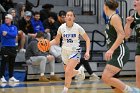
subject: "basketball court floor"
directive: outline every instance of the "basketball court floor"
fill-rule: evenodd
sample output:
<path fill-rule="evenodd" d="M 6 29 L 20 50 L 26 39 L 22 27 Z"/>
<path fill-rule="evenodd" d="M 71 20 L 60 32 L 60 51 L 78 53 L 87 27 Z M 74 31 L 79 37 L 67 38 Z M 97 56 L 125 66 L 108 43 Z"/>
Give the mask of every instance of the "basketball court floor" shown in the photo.
<path fill-rule="evenodd" d="M 0 83 L 0 93 L 61 93 L 62 90 L 64 85 L 64 81 L 55 82 L 53 81 L 46 83 L 46 82 L 30 81 L 26 81 L 28 82 L 13 83 L 9 83 L 5 84 Z M 80 82 L 76 81 L 73 80 L 71 87 L 72 88 L 70 88 L 68 93 L 113 93 L 112 89 L 106 85 L 100 80 L 101 81 L 94 81 L 87 79 L 85 80 Z M 135 86 L 135 77 L 122 77 L 124 78 L 119 78 L 127 84 L 131 86 Z"/>

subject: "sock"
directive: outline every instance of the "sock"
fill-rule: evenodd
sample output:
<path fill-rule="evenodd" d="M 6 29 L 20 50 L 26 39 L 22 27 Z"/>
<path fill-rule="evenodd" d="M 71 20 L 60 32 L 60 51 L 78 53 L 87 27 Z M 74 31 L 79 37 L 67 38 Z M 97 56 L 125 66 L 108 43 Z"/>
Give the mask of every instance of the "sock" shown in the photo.
<path fill-rule="evenodd" d="M 68 88 L 66 87 L 64 87 L 63 91 L 66 92 L 68 91 Z"/>
<path fill-rule="evenodd" d="M 15 45 L 18 46 L 18 45 L 17 41 Z"/>
<path fill-rule="evenodd" d="M 44 73 L 39 74 L 42 76 L 44 76 Z"/>
<path fill-rule="evenodd" d="M 81 71 L 80 70 L 76 70 L 78 71 L 77 75 L 81 74 Z"/>
<path fill-rule="evenodd" d="M 126 85 L 124 91 L 124 93 L 131 93 L 132 90 L 130 86 Z"/>
<path fill-rule="evenodd" d="M 54 75 L 54 72 L 51 72 L 50 75 Z"/>
<path fill-rule="evenodd" d="M 94 73 L 92 73 L 91 76 L 95 76 L 97 77 L 99 76 Z"/>

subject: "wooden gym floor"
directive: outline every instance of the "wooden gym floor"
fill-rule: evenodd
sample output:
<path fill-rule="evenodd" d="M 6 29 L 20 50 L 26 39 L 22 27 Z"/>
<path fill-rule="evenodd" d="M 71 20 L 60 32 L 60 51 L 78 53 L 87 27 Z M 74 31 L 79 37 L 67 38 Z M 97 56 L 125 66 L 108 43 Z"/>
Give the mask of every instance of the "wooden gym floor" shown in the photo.
<path fill-rule="evenodd" d="M 30 81 L 26 82 L 20 82 L 19 84 L 17 83 L 13 83 L 9 84 L 11 83 L 4 84 L 0 83 L 0 93 L 61 93 L 62 90 L 64 85 L 64 81 L 54 82 L 53 81 L 51 82 L 46 83 L 46 82 Z M 106 85 L 101 81 L 94 81 L 86 79 L 87 80 L 81 81 L 83 82 L 78 82 L 73 80 L 71 87 L 72 88 L 70 88 L 68 93 L 113 93 L 112 89 Z M 131 86 L 135 86 L 135 77 L 122 77 L 124 78 L 119 78 L 127 84 Z"/>

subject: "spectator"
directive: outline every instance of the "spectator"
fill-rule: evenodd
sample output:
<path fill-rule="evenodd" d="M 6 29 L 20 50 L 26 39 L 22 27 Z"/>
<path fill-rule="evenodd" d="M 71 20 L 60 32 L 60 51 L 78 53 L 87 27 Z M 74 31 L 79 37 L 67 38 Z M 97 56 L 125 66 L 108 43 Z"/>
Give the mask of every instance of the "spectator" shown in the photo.
<path fill-rule="evenodd" d="M 22 47 L 24 46 L 25 42 L 25 34 L 27 38 L 26 45 L 30 42 L 28 41 L 31 41 L 32 38 L 35 38 L 36 34 L 34 34 L 34 30 L 32 26 L 31 21 L 32 13 L 30 11 L 26 11 L 23 18 L 19 20 L 19 28 L 20 32 L 19 30 L 19 35 L 23 37 L 20 39 L 23 39 L 22 45 L 24 45 Z M 21 51 L 25 51 L 25 49 L 24 48 L 21 48 Z"/>
<path fill-rule="evenodd" d="M 64 10 L 60 10 L 62 11 L 59 11 L 59 14 L 57 22 L 59 26 L 60 27 L 64 22 L 65 24 L 65 20 L 66 12 Z M 60 47 L 62 44 L 62 37 L 60 41 Z"/>
<path fill-rule="evenodd" d="M 54 39 L 57 33 L 58 27 L 59 29 L 59 24 L 57 22 L 54 17 L 54 14 L 52 13 L 50 13 L 48 19 L 46 19 L 43 23 L 44 27 L 46 30 L 46 32 L 50 32 L 51 36 L 51 40 Z"/>
<path fill-rule="evenodd" d="M 17 28 L 20 28 L 18 27 L 18 21 L 19 21 L 18 16 L 16 15 L 16 9 L 13 8 L 11 8 L 8 10 L 8 13 L 12 15 L 13 18 L 12 23 L 13 25 L 15 25 Z M 16 45 L 18 49 L 18 36 L 16 37 Z M 21 43 L 22 44 L 22 43 Z M 22 46 L 22 45 L 21 46 Z"/>
<path fill-rule="evenodd" d="M 18 28 L 19 28 L 18 25 L 18 21 L 19 19 L 17 15 L 16 9 L 12 8 L 11 7 L 8 11 L 8 13 L 12 15 L 13 17 L 12 24 L 16 26 Z"/>
<path fill-rule="evenodd" d="M 2 56 L 1 69 L 1 73 L 0 78 L 2 79 L 0 79 L 2 83 L 6 83 L 7 81 L 6 82 L 4 75 L 7 62 L 9 65 L 8 64 L 9 72 L 9 82 L 19 82 L 19 80 L 15 79 L 13 75 L 14 68 L 15 58 L 17 53 L 16 48 L 16 38 L 18 31 L 17 32 L 17 27 L 11 24 L 11 23 L 13 19 L 12 15 L 8 14 L 5 16 L 5 23 L 1 25 L 0 29 L 1 43 L 2 45 L 1 50 Z"/>
<path fill-rule="evenodd" d="M 30 43 L 27 48 L 27 50 L 25 56 L 25 57 L 27 61 L 25 62 L 29 63 L 33 64 L 31 65 L 38 64 L 40 65 L 40 74 L 39 81 L 44 81 L 48 82 L 49 81 L 44 74 L 45 72 L 46 63 L 49 63 L 51 67 L 50 80 L 56 81 L 61 80 L 60 78 L 56 76 L 54 72 L 55 68 L 55 61 L 54 56 L 48 54 L 50 53 L 46 52 L 43 52 L 39 51 L 38 46 L 37 48 L 38 41 L 44 38 L 44 33 L 42 32 L 38 32 L 35 39 L 32 41 Z"/>
<path fill-rule="evenodd" d="M 60 27 L 61 24 L 65 23 L 65 20 L 66 12 L 62 10 L 59 12 L 58 20 L 57 21 Z"/>
<path fill-rule="evenodd" d="M 48 18 L 50 14 L 51 13 L 55 14 L 53 15 L 56 22 L 57 18 L 57 14 L 51 11 L 51 10 L 54 6 L 51 4 L 45 4 L 41 7 L 44 9 L 40 10 L 41 20 L 42 22 L 47 19 L 48 19 Z"/>
<path fill-rule="evenodd" d="M 31 23 L 34 29 L 34 33 L 38 33 L 36 32 L 40 31 L 44 32 L 44 28 L 42 22 L 40 20 L 40 13 L 38 12 L 34 12 L 34 15 L 32 19 L 31 18 Z"/>
<path fill-rule="evenodd" d="M 19 29 L 25 33 L 26 35 L 31 34 L 35 33 L 34 32 L 34 30 L 32 26 L 31 21 L 32 13 L 30 11 L 26 11 L 23 18 L 20 20 L 19 21 Z M 34 37 L 35 37 L 35 36 L 34 35 Z"/>
<path fill-rule="evenodd" d="M 24 17 L 25 9 L 25 4 L 23 2 L 19 2 L 16 7 L 17 13 L 17 17 L 18 15 L 19 19 L 22 19 Z"/>
<path fill-rule="evenodd" d="M 35 34 L 39 31 L 40 31 L 44 32 L 45 38 L 47 38 L 49 41 L 51 37 L 49 32 L 46 31 L 48 30 L 45 30 L 41 21 L 40 20 L 40 13 L 39 12 L 35 12 L 33 17 L 31 21 L 32 25 L 34 29 L 34 34 Z"/>

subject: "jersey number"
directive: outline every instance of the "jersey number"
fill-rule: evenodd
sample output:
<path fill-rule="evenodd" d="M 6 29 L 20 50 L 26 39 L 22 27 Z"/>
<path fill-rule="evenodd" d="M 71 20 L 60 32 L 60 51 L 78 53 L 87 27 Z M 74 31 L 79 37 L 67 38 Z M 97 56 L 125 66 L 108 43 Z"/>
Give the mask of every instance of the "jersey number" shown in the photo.
<path fill-rule="evenodd" d="M 71 39 L 67 39 L 67 43 L 73 43 L 73 40 Z"/>

